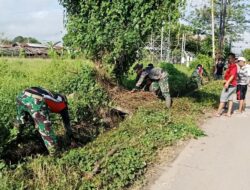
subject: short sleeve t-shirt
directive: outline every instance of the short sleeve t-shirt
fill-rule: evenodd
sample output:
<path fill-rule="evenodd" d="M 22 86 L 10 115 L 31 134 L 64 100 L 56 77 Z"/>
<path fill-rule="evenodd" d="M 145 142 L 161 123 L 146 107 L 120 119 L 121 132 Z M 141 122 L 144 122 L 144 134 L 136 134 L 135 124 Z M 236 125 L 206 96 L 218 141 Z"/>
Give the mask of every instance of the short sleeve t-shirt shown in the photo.
<path fill-rule="evenodd" d="M 232 81 L 231 81 L 230 85 L 235 86 L 237 86 L 237 65 L 234 63 L 228 65 L 228 69 L 226 71 L 224 78 L 226 80 L 230 80 L 228 79 L 232 76 L 234 76 Z"/>
<path fill-rule="evenodd" d="M 216 64 L 216 74 L 218 75 L 222 75 L 223 73 L 223 69 L 225 65 L 223 62 L 220 62 Z"/>
<path fill-rule="evenodd" d="M 250 65 L 246 64 L 248 65 L 245 66 L 248 73 L 248 77 L 250 77 Z"/>
<path fill-rule="evenodd" d="M 241 85 L 247 85 L 248 83 L 248 71 L 246 66 L 244 66 L 240 68 L 238 74 L 238 84 Z"/>
<path fill-rule="evenodd" d="M 43 97 L 43 99 L 46 105 L 47 105 L 51 112 L 55 113 L 59 113 L 67 107 L 67 105 L 65 101 L 59 96 L 57 97 L 51 92 L 43 88 L 39 87 L 32 87 L 30 88 L 25 90 L 25 91 L 30 93 L 33 94 Z"/>

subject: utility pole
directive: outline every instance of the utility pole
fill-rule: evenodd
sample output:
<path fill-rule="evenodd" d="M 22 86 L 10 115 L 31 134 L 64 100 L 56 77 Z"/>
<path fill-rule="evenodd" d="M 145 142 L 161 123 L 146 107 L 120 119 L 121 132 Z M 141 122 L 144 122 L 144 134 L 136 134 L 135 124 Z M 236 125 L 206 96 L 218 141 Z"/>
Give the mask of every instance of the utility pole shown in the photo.
<path fill-rule="evenodd" d="M 184 32 L 182 35 L 182 39 L 181 52 L 181 64 L 184 64 L 185 60 L 184 62 Z"/>
<path fill-rule="evenodd" d="M 172 12 L 169 12 L 168 23 L 168 41 L 167 56 L 167 61 L 170 62 L 171 62 L 170 58 L 171 44 L 171 14 L 170 13 Z"/>
<path fill-rule="evenodd" d="M 151 31 L 150 43 L 150 47 L 153 48 L 154 51 L 154 46 L 153 37 L 153 33 Z M 151 61 L 153 64 L 153 56 L 151 52 L 150 55 Z"/>
<path fill-rule="evenodd" d="M 163 47 L 164 33 L 163 35 L 164 31 L 164 22 L 162 23 L 161 34 L 161 50 L 160 59 L 162 62 L 163 58 Z"/>
<path fill-rule="evenodd" d="M 221 0 L 220 5 L 220 14 L 219 29 L 219 37 L 218 35 L 219 43 L 219 49 L 221 52 L 222 47 L 221 49 L 222 45 L 222 30 L 223 16 L 223 9 L 224 1 L 226 0 Z"/>
<path fill-rule="evenodd" d="M 219 47 L 220 53 L 223 53 L 225 38 L 225 26 L 227 14 L 227 0 L 221 0 L 220 9 L 220 21 L 219 36 Z"/>
<path fill-rule="evenodd" d="M 214 0 L 211 0 L 211 17 L 212 23 L 211 21 L 212 27 L 212 56 L 214 60 L 215 58 L 215 37 L 214 22 Z"/>
<path fill-rule="evenodd" d="M 188 65 L 188 60 L 185 58 L 187 58 L 186 55 L 185 46 L 186 48 L 186 35 L 184 32 L 182 36 L 182 40 L 181 55 L 181 64 L 185 64 L 186 62 L 186 66 L 188 66 L 187 63 Z"/>
<path fill-rule="evenodd" d="M 227 0 L 224 0 L 223 11 L 223 16 L 222 25 L 222 29 L 221 44 L 221 50 L 224 50 L 225 36 L 225 26 L 227 14 Z"/>

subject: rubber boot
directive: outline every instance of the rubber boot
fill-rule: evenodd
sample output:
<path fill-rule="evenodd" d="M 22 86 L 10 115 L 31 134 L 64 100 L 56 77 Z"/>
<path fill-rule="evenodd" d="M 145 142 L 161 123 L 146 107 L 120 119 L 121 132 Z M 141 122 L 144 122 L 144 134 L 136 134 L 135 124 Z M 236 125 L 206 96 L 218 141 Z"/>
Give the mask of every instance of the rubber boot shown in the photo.
<path fill-rule="evenodd" d="M 171 107 L 172 101 L 170 95 L 166 95 L 165 98 L 166 107 L 169 108 Z"/>

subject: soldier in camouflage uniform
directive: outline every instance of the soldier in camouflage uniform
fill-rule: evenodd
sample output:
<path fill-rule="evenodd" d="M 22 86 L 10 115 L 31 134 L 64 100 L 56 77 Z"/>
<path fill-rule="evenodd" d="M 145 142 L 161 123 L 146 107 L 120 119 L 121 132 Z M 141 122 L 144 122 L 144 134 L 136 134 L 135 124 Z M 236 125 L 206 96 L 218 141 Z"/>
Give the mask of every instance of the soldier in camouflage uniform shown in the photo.
<path fill-rule="evenodd" d="M 193 72 L 191 76 L 191 77 L 190 81 L 192 85 L 196 88 L 200 88 L 202 86 L 203 74 L 204 70 L 202 65 L 200 64 L 198 64 L 196 68 Z"/>
<path fill-rule="evenodd" d="M 166 103 L 166 105 L 169 109 L 171 106 L 171 99 L 169 90 L 168 77 L 168 73 L 160 68 L 156 68 L 146 69 L 144 70 L 141 68 L 136 69 L 136 65 L 135 67 L 135 71 L 138 73 L 140 73 L 140 77 L 136 84 L 135 88 L 130 92 L 134 92 L 140 89 L 141 85 L 142 85 L 144 80 L 148 77 L 152 82 L 149 88 L 150 91 L 153 92 L 158 93 L 156 92 L 161 91 L 162 94 L 165 99 Z"/>
<path fill-rule="evenodd" d="M 154 65 L 150 63 L 146 68 L 143 68 L 143 64 L 136 64 L 134 68 L 133 69 L 137 74 L 135 82 L 136 80 L 136 84 L 139 80 L 142 72 L 150 72 L 150 70 L 154 68 Z M 147 76 L 148 77 L 145 77 L 141 85 L 140 84 L 140 89 L 145 91 L 149 91 L 150 86 L 152 83 L 151 79 Z"/>
<path fill-rule="evenodd" d="M 20 125 L 24 125 L 27 121 L 27 116 L 29 116 L 34 120 L 35 126 L 38 130 L 50 154 L 52 155 L 56 152 L 57 144 L 57 138 L 51 126 L 51 122 L 49 116 L 49 112 L 59 113 L 62 117 L 65 129 L 66 129 L 66 135 L 72 140 L 72 131 L 70 125 L 70 121 L 68 111 L 67 101 L 65 97 L 59 94 L 52 93 L 45 89 L 38 87 L 32 87 L 25 90 L 17 96 L 17 121 Z"/>

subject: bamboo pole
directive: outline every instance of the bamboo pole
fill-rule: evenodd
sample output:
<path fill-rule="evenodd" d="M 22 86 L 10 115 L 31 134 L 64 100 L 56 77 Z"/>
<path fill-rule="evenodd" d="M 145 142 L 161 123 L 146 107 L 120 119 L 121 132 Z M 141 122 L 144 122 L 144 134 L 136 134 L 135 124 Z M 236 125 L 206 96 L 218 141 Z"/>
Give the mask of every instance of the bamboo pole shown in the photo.
<path fill-rule="evenodd" d="M 215 38 L 214 23 L 214 0 L 211 0 L 211 19 L 212 23 L 211 21 L 212 27 L 212 56 L 214 60 L 215 58 Z"/>

